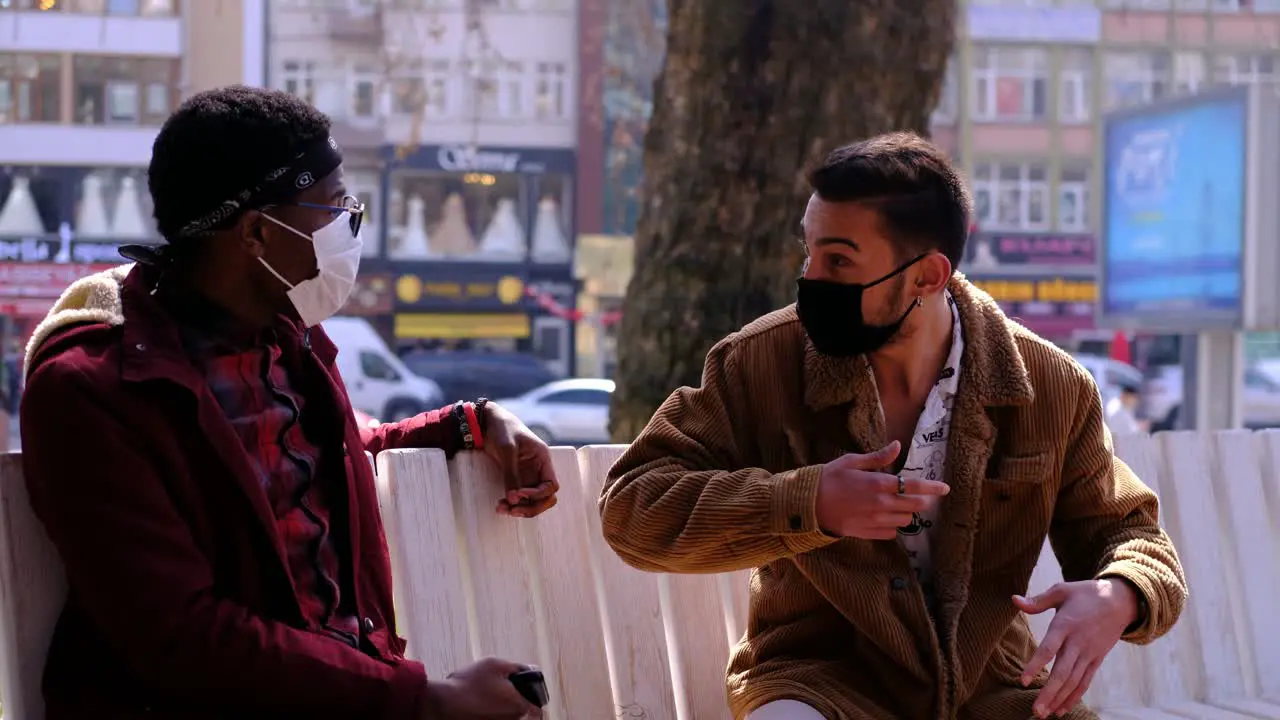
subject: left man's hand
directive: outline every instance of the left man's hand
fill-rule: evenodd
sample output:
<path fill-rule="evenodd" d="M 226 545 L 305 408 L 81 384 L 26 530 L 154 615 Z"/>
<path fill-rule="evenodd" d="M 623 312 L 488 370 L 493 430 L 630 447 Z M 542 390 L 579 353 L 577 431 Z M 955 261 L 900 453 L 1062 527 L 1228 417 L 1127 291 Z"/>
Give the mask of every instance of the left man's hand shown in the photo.
<path fill-rule="evenodd" d="M 556 505 L 559 487 L 552 464 L 548 446 L 510 412 L 491 402 L 485 406 L 484 443 L 483 452 L 495 461 L 503 474 L 506 493 L 496 509 L 501 514 L 530 519 Z"/>
<path fill-rule="evenodd" d="M 1056 656 L 1048 681 L 1036 698 L 1033 711 L 1039 719 L 1066 712 L 1081 700 L 1099 666 L 1127 629 L 1138 617 L 1138 599 L 1135 590 L 1126 582 L 1116 577 L 1057 584 L 1033 599 L 1014 595 L 1013 602 L 1025 614 L 1038 614 L 1054 608 L 1056 613 L 1038 649 L 1024 668 L 1021 682 L 1025 685 Z"/>

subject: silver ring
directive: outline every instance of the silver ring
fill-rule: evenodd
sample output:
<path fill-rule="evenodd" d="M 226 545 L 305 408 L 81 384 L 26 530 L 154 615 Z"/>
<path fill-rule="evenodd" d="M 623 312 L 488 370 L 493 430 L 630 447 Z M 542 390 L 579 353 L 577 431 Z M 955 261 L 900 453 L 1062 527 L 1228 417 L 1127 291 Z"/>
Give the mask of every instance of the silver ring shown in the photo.
<path fill-rule="evenodd" d="M 906 482 L 902 476 L 898 474 L 897 479 L 897 495 L 906 495 Z"/>

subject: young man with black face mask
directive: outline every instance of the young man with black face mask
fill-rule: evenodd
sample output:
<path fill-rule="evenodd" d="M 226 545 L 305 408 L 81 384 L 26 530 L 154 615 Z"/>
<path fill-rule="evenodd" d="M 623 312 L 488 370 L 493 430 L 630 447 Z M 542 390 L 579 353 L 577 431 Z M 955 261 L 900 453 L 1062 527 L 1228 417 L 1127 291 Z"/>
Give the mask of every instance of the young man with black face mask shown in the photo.
<path fill-rule="evenodd" d="M 319 325 L 345 305 L 358 271 L 363 208 L 344 187 L 340 153 L 325 115 L 289 94 L 234 86 L 193 96 L 165 123 L 154 144 L 148 179 L 163 247 L 127 249 L 136 263 L 73 284 L 37 329 L 27 349 L 27 391 L 22 404 L 23 461 L 31 502 L 65 564 L 70 592 L 49 651 L 44 684 L 48 718 L 456 718 L 514 720 L 536 711 L 507 679 L 520 665 L 489 659 L 444 678 L 428 678 L 421 664 L 407 660 L 394 624 L 390 567 L 367 451 L 406 447 L 483 450 L 496 460 L 510 480 L 498 512 L 528 518 L 554 505 L 557 487 L 546 446 L 510 414 L 483 399 L 444 408 L 398 423 L 359 428 L 334 362 L 336 350 Z"/>
<path fill-rule="evenodd" d="M 624 560 L 642 570 L 713 573 L 754 567 L 748 629 L 729 662 L 728 685 L 733 717 L 766 720 L 930 718 L 985 720 L 1036 716 L 1095 717 L 1078 702 L 1106 653 L 1121 639 L 1143 644 L 1170 630 L 1188 594 L 1176 552 L 1158 524 L 1156 497 L 1112 452 L 1098 393 L 1088 372 L 1063 352 L 1006 317 L 992 300 L 956 272 L 968 234 L 971 199 L 944 153 L 913 134 L 892 134 L 838 148 L 810 173 L 811 196 L 802 221 L 807 258 L 795 305 L 764 316 L 718 343 L 707 356 L 701 387 L 675 390 L 612 470 L 600 501 L 605 538 Z M 1067 580 L 1035 598 L 1023 597 L 1047 534 Z M 1022 614 L 1058 610 L 1038 651 Z"/>

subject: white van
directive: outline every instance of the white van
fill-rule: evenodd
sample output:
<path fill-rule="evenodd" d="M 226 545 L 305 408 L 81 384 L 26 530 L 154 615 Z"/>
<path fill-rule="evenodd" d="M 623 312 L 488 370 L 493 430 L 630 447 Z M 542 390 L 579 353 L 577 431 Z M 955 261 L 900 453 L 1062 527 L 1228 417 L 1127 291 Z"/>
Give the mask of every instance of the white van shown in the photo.
<path fill-rule="evenodd" d="M 381 421 L 392 422 L 411 417 L 424 411 L 441 407 L 445 402 L 440 386 L 432 380 L 414 375 L 388 347 L 371 325 L 364 318 L 339 316 L 322 322 L 323 329 L 338 349 L 336 364 L 346 386 L 353 407 Z"/>

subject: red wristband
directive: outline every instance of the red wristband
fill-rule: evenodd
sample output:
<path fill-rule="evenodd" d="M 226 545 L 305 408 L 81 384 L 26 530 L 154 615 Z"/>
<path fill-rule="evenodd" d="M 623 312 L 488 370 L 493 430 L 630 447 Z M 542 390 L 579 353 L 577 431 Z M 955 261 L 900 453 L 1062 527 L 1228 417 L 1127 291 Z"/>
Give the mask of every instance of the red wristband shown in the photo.
<path fill-rule="evenodd" d="M 474 404 L 470 402 L 464 402 L 463 408 L 472 437 L 475 450 L 483 450 L 484 445 L 484 441 Z"/>

